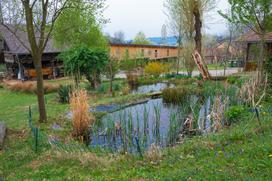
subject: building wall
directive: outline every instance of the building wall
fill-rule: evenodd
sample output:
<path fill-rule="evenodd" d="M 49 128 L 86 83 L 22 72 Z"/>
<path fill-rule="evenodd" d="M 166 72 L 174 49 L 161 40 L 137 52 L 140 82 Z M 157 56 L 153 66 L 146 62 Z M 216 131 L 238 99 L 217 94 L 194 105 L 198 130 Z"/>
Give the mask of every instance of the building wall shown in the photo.
<path fill-rule="evenodd" d="M 172 47 L 152 46 L 144 46 L 136 45 L 138 46 L 128 45 L 111 45 L 110 48 L 110 53 L 111 57 L 118 60 L 122 60 L 125 59 L 126 55 L 130 56 L 128 57 L 129 59 L 146 58 L 153 60 L 160 59 L 172 58 L 176 58 L 178 55 L 178 50 L 176 47 Z"/>

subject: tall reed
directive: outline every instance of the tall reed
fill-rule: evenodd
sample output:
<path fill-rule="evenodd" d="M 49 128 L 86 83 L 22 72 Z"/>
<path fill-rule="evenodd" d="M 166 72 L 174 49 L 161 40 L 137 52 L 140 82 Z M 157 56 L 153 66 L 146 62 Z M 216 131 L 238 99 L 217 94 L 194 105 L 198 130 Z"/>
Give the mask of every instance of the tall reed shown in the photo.
<path fill-rule="evenodd" d="M 160 121 L 161 115 L 161 107 L 158 105 L 152 105 L 154 106 L 155 120 L 154 124 L 155 124 L 153 128 L 153 132 L 155 137 L 156 144 L 158 144 L 160 141 L 160 125 L 161 119 Z"/>
<path fill-rule="evenodd" d="M 87 92 L 84 90 L 75 90 L 71 95 L 70 101 L 70 105 L 72 113 L 72 117 L 73 133 L 74 136 L 82 141 L 84 140 L 88 140 L 89 135 L 90 127 L 94 122 L 94 116 L 89 112 L 89 108 Z"/>

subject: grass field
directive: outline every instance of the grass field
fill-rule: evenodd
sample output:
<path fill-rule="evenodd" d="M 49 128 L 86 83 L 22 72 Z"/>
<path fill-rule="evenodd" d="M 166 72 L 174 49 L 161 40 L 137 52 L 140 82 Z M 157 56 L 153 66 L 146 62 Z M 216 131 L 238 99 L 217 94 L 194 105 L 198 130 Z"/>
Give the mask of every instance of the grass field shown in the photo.
<path fill-rule="evenodd" d="M 71 139 L 69 128 L 71 128 L 71 123 L 63 118 L 63 114 L 69 110 L 68 105 L 57 103 L 56 93 L 46 94 L 47 108 L 49 118 L 48 122 L 41 124 L 37 123 L 37 108 L 36 95 L 13 92 L 0 88 L 0 119 L 6 123 L 9 129 L 4 149 L 0 151 L 0 176 L 6 180 L 106 180 L 272 180 L 272 114 L 267 111 L 262 111 L 261 116 L 262 126 L 259 125 L 253 113 L 249 111 L 245 114 L 233 125 L 224 129 L 218 133 L 190 138 L 184 139 L 182 143 L 174 147 L 161 150 L 160 154 L 145 155 L 143 159 L 136 155 L 124 154 L 111 154 L 103 152 L 90 152 L 84 153 L 78 152 L 70 153 L 60 152 L 53 148 L 44 148 L 37 153 L 32 150 L 33 141 L 27 123 L 27 114 L 28 106 L 32 106 L 34 114 L 35 122 L 44 132 L 50 135 L 56 135 L 65 142 Z M 130 94 L 126 97 L 107 98 L 92 100 L 97 103 L 102 103 L 120 101 L 123 99 L 131 99 Z M 62 131 L 55 131 L 51 129 L 51 125 L 56 122 L 66 129 Z M 267 109 L 272 102 L 266 102 L 262 106 Z"/>

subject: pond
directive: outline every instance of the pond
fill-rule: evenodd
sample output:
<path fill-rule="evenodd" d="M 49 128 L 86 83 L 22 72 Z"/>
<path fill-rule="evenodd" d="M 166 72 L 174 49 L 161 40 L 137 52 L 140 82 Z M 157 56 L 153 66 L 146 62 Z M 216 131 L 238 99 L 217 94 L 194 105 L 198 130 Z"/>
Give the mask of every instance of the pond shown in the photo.
<path fill-rule="evenodd" d="M 153 92 L 157 92 L 161 91 L 166 88 L 171 88 L 175 87 L 175 85 L 170 83 L 155 83 L 157 84 L 143 85 L 136 87 L 134 87 L 131 91 L 132 94 L 144 94 Z"/>
<path fill-rule="evenodd" d="M 121 151 L 135 152 L 140 150 L 146 150 L 153 142 L 162 147 L 174 144 L 178 140 L 183 124 L 187 117 L 189 111 L 188 106 L 174 105 L 165 104 L 162 99 L 151 99 L 148 101 L 140 104 L 125 108 L 121 110 L 108 114 L 102 118 L 102 124 L 94 127 L 91 137 L 91 146 L 97 147 L 96 146 L 112 150 L 113 151 Z M 197 97 L 192 97 L 192 102 L 197 102 Z"/>

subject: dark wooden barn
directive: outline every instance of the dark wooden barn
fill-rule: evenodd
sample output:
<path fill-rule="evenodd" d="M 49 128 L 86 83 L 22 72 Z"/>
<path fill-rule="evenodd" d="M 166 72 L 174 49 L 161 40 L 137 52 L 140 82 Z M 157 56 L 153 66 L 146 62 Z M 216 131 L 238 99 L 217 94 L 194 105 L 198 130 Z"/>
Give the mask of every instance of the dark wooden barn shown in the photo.
<path fill-rule="evenodd" d="M 2 51 L 0 51 L 0 62 L 5 63 L 7 70 L 7 72 L 10 77 L 24 80 L 31 79 L 35 79 L 36 75 L 32 57 L 27 49 L 29 46 L 27 35 L 27 33 L 17 28 L 9 27 L 13 32 L 9 31 L 5 26 L 0 26 L 0 28 Z M 42 56 L 42 68 L 43 74 L 45 78 L 53 78 L 58 77 L 63 75 L 63 63 L 57 59 L 57 55 L 61 52 L 53 46 L 53 41 L 49 40 Z"/>

